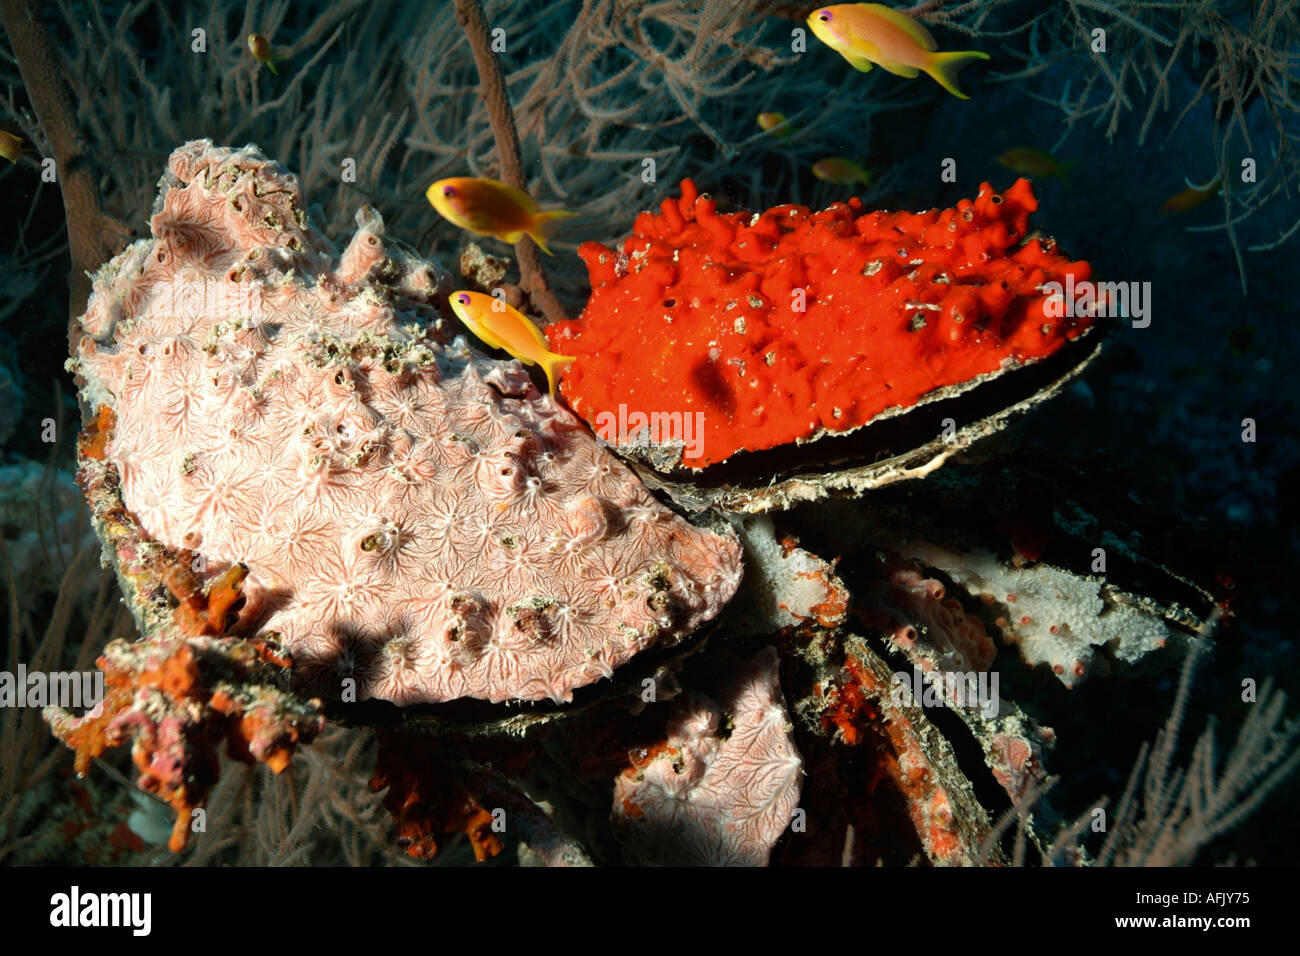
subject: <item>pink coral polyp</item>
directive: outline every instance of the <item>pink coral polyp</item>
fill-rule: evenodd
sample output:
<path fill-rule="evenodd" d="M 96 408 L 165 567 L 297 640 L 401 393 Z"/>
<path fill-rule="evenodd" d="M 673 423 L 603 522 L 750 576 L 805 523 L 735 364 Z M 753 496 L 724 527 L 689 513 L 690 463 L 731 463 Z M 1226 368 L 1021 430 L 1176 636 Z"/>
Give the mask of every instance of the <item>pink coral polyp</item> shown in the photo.
<path fill-rule="evenodd" d="M 651 644 L 679 639 L 716 614 L 739 584 L 740 552 L 734 537 L 700 530 L 669 512 L 566 411 L 536 389 L 517 363 L 488 360 L 438 334 L 438 296 L 446 293 L 445 273 L 382 237 L 382 223 L 373 211 L 358 213 L 358 230 L 341 255 L 307 220 L 297 180 L 250 147 L 234 152 L 203 141 L 176 150 L 151 224 L 153 237 L 134 244 L 97 273 L 75 365 L 91 407 L 111 407 L 117 423 L 105 460 L 120 473 L 123 501 L 158 543 L 199 553 L 208 576 L 240 561 L 249 567 L 242 625 L 277 632 L 293 655 L 300 688 L 324 696 L 378 697 L 402 704 L 461 698 L 565 700 Z M 621 586 L 604 592 L 589 584 L 595 577 L 615 577 Z"/>

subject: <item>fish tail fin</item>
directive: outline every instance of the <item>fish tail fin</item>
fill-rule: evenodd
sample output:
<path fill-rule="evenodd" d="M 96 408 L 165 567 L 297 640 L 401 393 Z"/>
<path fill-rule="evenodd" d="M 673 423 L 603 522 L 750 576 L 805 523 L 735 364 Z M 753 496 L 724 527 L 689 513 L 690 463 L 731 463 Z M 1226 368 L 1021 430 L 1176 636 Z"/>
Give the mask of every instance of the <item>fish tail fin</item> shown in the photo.
<path fill-rule="evenodd" d="M 1070 175 L 1072 170 L 1079 165 L 1079 160 L 1067 160 L 1060 164 L 1060 180 L 1068 186 L 1070 181 Z"/>
<path fill-rule="evenodd" d="M 549 393 L 553 396 L 557 394 L 558 377 L 561 367 L 575 361 L 577 357 L 560 355 L 553 353 L 547 352 L 540 362 L 548 380 Z"/>
<path fill-rule="evenodd" d="M 532 227 L 527 232 L 545 254 L 552 255 L 547 242 L 557 226 L 560 220 L 571 218 L 579 214 L 565 210 L 551 210 L 539 213 L 533 217 Z"/>
<path fill-rule="evenodd" d="M 961 99 L 970 99 L 957 85 L 956 78 L 960 70 L 976 60 L 989 60 L 989 55 L 981 51 L 960 51 L 956 52 L 936 53 L 931 56 L 926 72 L 947 91 Z"/>
<path fill-rule="evenodd" d="M 266 64 L 272 74 L 278 77 L 279 73 L 275 65 L 274 59 L 268 58 Z"/>

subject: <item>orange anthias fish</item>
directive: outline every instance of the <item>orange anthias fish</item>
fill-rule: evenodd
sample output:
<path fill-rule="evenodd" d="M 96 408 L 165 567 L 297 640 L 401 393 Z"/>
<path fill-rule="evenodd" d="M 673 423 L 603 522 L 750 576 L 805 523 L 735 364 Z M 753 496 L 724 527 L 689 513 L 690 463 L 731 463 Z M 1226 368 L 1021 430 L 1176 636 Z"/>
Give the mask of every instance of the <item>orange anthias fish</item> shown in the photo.
<path fill-rule="evenodd" d="M 272 74 L 278 76 L 278 71 L 275 66 L 275 62 L 284 58 L 272 56 L 270 43 L 265 37 L 259 34 L 249 34 L 247 38 L 247 45 L 251 55 L 270 70 Z"/>
<path fill-rule="evenodd" d="M 1210 183 L 1198 186 L 1187 181 L 1187 188 L 1172 196 L 1163 203 L 1161 209 L 1162 214 L 1167 216 L 1179 214 L 1196 208 L 1209 201 L 1221 189 L 1223 182 L 1223 176 L 1220 172 Z"/>
<path fill-rule="evenodd" d="M 551 253 L 546 243 L 558 221 L 577 214 L 563 210 L 541 211 L 537 201 L 522 191 L 499 181 L 486 178 L 455 177 L 437 181 L 427 189 L 426 198 L 443 217 L 459 227 L 480 234 L 493 236 L 513 245 L 528 234 L 547 255 Z"/>
<path fill-rule="evenodd" d="M 812 167 L 813 174 L 818 178 L 835 184 L 846 185 L 859 182 L 867 186 L 871 180 L 871 172 L 865 169 L 859 164 L 851 160 L 840 157 L 828 157 L 817 161 Z"/>
<path fill-rule="evenodd" d="M 757 119 L 758 125 L 765 131 L 777 136 L 787 143 L 791 142 L 791 136 L 793 128 L 784 114 L 779 112 L 763 112 L 758 114 Z"/>
<path fill-rule="evenodd" d="M 899 11 L 879 4 L 859 3 L 828 6 L 813 11 L 807 21 L 814 35 L 843 56 L 857 70 L 867 73 L 875 64 L 896 75 L 911 78 L 924 71 L 950 93 L 962 99 L 969 99 L 956 85 L 956 75 L 962 68 L 975 60 L 988 60 L 989 55 L 979 51 L 937 52 L 937 42 L 924 26 Z"/>
<path fill-rule="evenodd" d="M 1060 162 L 1051 154 L 1045 151 L 1030 147 L 1008 149 L 998 156 L 997 160 L 1001 165 L 1026 176 L 1044 178 L 1055 177 L 1066 183 L 1070 168 L 1077 165 L 1077 161 Z"/>
<path fill-rule="evenodd" d="M 491 348 L 502 349 L 526 365 L 540 364 L 547 377 L 550 394 L 555 395 L 557 373 L 561 365 L 574 361 L 576 357 L 559 355 L 550 351 L 548 343 L 536 325 L 520 312 L 494 296 L 471 291 L 452 292 L 449 301 L 454 313 L 478 338 Z"/>
<path fill-rule="evenodd" d="M 12 165 L 16 163 L 21 151 L 22 138 L 3 130 L 0 130 L 0 156 L 9 160 Z"/>

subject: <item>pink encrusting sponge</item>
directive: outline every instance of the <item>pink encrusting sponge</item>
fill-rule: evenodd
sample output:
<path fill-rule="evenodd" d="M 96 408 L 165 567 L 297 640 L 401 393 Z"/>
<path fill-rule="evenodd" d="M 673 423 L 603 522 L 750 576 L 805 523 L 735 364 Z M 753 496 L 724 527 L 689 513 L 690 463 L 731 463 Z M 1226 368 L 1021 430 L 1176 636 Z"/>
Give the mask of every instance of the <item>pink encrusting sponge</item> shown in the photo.
<path fill-rule="evenodd" d="M 489 360 L 442 334 L 438 305 L 448 290 L 446 273 L 383 238 L 379 215 L 365 209 L 342 256 L 308 220 L 297 179 L 253 149 L 230 150 L 199 140 L 174 151 L 148 238 L 135 243 L 97 273 L 74 369 L 84 380 L 82 395 L 92 409 L 110 409 L 115 424 L 102 466 L 118 471 L 123 502 L 157 543 L 192 554 L 206 579 L 241 561 L 248 569 L 240 628 L 280 634 L 300 689 L 327 697 L 376 697 L 403 704 L 460 698 L 569 700 L 574 689 L 606 677 L 640 650 L 684 636 L 718 613 L 740 582 L 740 549 L 733 535 L 701 530 L 667 510 L 570 413 L 536 390 L 518 363 Z"/>

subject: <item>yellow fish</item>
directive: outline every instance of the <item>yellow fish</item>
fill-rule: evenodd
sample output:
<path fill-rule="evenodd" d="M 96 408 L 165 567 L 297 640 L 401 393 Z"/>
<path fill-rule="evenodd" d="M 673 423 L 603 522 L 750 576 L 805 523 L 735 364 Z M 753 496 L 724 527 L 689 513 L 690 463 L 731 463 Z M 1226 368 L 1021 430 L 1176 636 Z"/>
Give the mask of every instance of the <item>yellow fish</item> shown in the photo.
<path fill-rule="evenodd" d="M 457 226 L 475 233 L 492 236 L 514 245 L 526 234 L 547 254 L 551 253 L 546 243 L 558 220 L 577 215 L 565 210 L 541 211 L 537 202 L 532 197 L 520 190 L 498 181 L 486 178 L 455 177 L 437 181 L 427 189 L 426 198 L 442 216 Z"/>
<path fill-rule="evenodd" d="M 785 115 L 779 112 L 763 112 L 758 114 L 757 119 L 758 124 L 763 130 L 774 134 L 786 142 L 790 142 L 793 129 Z"/>
<path fill-rule="evenodd" d="M 879 4 L 857 3 L 822 7 L 810 14 L 807 21 L 814 35 L 841 55 L 860 72 L 870 71 L 873 64 L 899 76 L 911 78 L 924 71 L 950 93 L 962 99 L 969 99 L 956 85 L 956 75 L 965 66 L 977 59 L 988 60 L 989 56 L 981 51 L 937 52 L 937 43 L 925 27 L 901 12 Z"/>
<path fill-rule="evenodd" d="M 1219 192 L 1223 182 L 1223 175 L 1219 174 L 1209 183 L 1199 186 L 1191 183 L 1185 179 L 1188 187 L 1166 200 L 1161 207 L 1162 214 L 1167 216 L 1179 214 L 1196 208 L 1208 201 Z"/>
<path fill-rule="evenodd" d="M 997 161 L 1005 167 L 1027 176 L 1045 178 L 1054 176 L 1065 183 L 1069 171 L 1078 161 L 1059 162 L 1049 152 L 1029 147 L 1008 149 L 997 157 Z"/>
<path fill-rule="evenodd" d="M 846 185 L 859 182 L 867 186 L 870 182 L 872 174 L 854 161 L 839 157 L 828 157 L 817 161 L 812 167 L 812 172 L 817 178 L 836 184 Z"/>
<path fill-rule="evenodd" d="M 3 130 L 0 130 L 0 156 L 9 160 L 11 164 L 15 164 L 21 152 L 21 145 L 24 141 L 22 138 Z"/>
<path fill-rule="evenodd" d="M 273 75 L 278 76 L 278 71 L 275 66 L 275 61 L 283 59 L 283 57 L 272 57 L 270 42 L 263 36 L 259 34 L 249 34 L 247 38 L 247 45 L 250 53 L 261 63 L 269 68 Z"/>
<path fill-rule="evenodd" d="M 556 390 L 556 375 L 560 365 L 574 361 L 576 357 L 560 355 L 550 352 L 548 343 L 536 325 L 520 312 L 494 296 L 471 291 L 458 291 L 451 294 L 450 302 L 453 312 L 470 331 L 489 347 L 503 350 L 526 365 L 539 364 L 547 376 L 550 394 L 554 395 Z"/>

